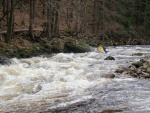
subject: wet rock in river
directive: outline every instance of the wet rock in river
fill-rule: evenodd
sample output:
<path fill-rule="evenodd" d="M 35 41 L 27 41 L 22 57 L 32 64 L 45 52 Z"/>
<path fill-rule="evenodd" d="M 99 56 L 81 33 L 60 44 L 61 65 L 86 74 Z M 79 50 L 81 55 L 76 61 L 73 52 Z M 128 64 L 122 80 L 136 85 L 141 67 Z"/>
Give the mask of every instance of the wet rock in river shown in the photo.
<path fill-rule="evenodd" d="M 133 65 L 137 68 L 141 66 L 143 66 L 144 61 L 143 63 L 143 61 L 139 61 L 131 64 Z"/>
<path fill-rule="evenodd" d="M 150 73 L 150 67 L 148 67 L 146 71 L 149 73 Z"/>
<path fill-rule="evenodd" d="M 129 76 L 130 76 L 138 78 L 150 78 L 150 62 L 147 60 L 141 59 L 140 61 L 132 63 L 130 66 L 125 69 L 120 69 L 120 68 L 115 71 L 116 73 L 120 73 L 120 74 L 124 72 Z"/>
<path fill-rule="evenodd" d="M 105 60 L 115 60 L 115 58 L 111 56 L 109 56 L 104 59 Z"/>
<path fill-rule="evenodd" d="M 12 62 L 5 56 L 4 56 L 0 55 L 0 64 L 4 65 L 8 65 Z"/>
<path fill-rule="evenodd" d="M 148 67 L 147 63 L 144 63 L 143 66 L 144 69 L 148 68 Z"/>
<path fill-rule="evenodd" d="M 109 74 L 104 74 L 100 76 L 103 78 L 114 78 L 115 76 L 116 75 L 111 73 Z"/>
<path fill-rule="evenodd" d="M 137 77 L 138 77 L 138 74 L 136 73 L 131 73 L 130 76 Z"/>
<path fill-rule="evenodd" d="M 123 73 L 124 71 L 124 70 L 120 68 L 115 71 L 117 73 Z"/>
<path fill-rule="evenodd" d="M 144 54 L 140 53 L 133 53 L 132 56 L 142 56 Z"/>
<path fill-rule="evenodd" d="M 134 72 L 137 70 L 135 66 L 133 65 L 132 65 L 128 67 L 130 68 L 129 69 Z"/>
<path fill-rule="evenodd" d="M 141 74 L 142 73 L 142 69 L 137 69 L 137 74 Z"/>
<path fill-rule="evenodd" d="M 150 78 L 150 74 L 145 72 L 142 72 L 141 77 L 148 78 Z"/>

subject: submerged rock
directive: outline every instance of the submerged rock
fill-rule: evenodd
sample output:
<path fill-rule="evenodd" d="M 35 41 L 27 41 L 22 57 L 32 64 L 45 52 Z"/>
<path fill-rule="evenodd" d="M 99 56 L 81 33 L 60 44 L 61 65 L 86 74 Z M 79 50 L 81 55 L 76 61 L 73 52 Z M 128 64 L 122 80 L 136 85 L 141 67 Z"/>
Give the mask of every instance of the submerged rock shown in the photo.
<path fill-rule="evenodd" d="M 132 56 L 142 56 L 144 54 L 140 53 L 133 53 Z"/>

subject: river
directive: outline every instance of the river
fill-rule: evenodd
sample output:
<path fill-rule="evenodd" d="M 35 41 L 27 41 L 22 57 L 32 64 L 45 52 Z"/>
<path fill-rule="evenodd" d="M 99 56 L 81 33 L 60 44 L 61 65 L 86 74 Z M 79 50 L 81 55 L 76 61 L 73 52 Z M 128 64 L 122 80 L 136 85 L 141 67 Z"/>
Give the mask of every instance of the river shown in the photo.
<path fill-rule="evenodd" d="M 137 61 L 142 58 L 147 57 L 150 61 L 150 46 L 148 45 L 146 46 L 125 46 L 109 47 L 107 48 L 109 52 L 107 54 L 99 52 L 96 48 L 92 48 L 93 51 L 86 53 L 60 53 L 52 55 L 44 55 L 42 56 L 23 59 L 18 59 L 14 58 L 10 59 L 12 63 L 9 65 L 0 65 L 0 112 L 23 113 L 49 113 L 53 112 L 72 113 L 100 113 L 103 111 L 111 110 L 115 112 L 129 112 L 150 113 L 150 83 L 149 79 L 141 79 L 133 78 L 122 75 L 116 74 L 115 71 L 117 68 L 130 65 L 133 62 Z M 103 75 L 109 73 L 115 73 L 116 77 L 114 79 L 104 78 L 100 77 Z M 114 60 L 105 60 L 103 59 L 110 55 L 116 59 Z M 142 53 L 142 56 L 134 56 L 133 53 Z"/>

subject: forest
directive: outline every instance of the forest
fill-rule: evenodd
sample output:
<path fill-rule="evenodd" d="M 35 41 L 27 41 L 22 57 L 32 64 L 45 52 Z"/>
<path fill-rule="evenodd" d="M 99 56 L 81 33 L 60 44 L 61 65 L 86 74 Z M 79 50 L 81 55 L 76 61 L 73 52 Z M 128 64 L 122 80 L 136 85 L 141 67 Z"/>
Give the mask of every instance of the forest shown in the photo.
<path fill-rule="evenodd" d="M 84 42 L 93 46 L 97 46 L 100 43 L 107 45 L 150 45 L 150 31 L 149 33 L 150 27 L 150 1 L 148 0 L 87 0 L 41 0 L 43 1 L 37 0 L 0 0 L 0 42 L 9 45 L 14 43 L 18 45 L 26 40 L 30 42 L 36 42 L 40 43 L 44 41 L 44 43 L 50 42 L 54 39 L 58 40 L 57 41 L 62 39 L 66 41 L 70 37 L 80 42 Z M 47 44 L 48 46 L 54 44 Z"/>
<path fill-rule="evenodd" d="M 0 0 L 0 113 L 150 113 L 150 0 Z"/>

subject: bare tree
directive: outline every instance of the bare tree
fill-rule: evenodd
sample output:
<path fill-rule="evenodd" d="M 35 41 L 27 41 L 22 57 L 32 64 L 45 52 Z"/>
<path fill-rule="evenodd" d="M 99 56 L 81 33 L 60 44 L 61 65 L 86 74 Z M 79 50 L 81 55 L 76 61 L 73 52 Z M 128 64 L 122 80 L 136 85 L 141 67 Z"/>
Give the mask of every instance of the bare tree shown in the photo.
<path fill-rule="evenodd" d="M 7 33 L 6 42 L 9 43 L 11 42 L 11 39 L 13 34 L 13 30 L 14 24 L 13 26 L 14 22 L 14 0 L 11 0 L 10 3 L 11 1 L 10 6 L 9 8 L 9 0 L 7 0 L 7 10 L 10 9 L 11 9 L 10 14 L 10 16 L 8 13 L 7 20 Z"/>
<path fill-rule="evenodd" d="M 36 40 L 34 38 L 33 32 L 33 28 L 34 16 L 34 1 L 36 0 L 30 0 L 30 18 L 29 31 L 29 35 L 32 41 Z"/>
<path fill-rule="evenodd" d="M 6 9 L 6 5 L 7 3 L 6 2 L 8 1 L 4 0 L 2 1 L 3 9 L 3 15 L 5 13 Z"/>
<path fill-rule="evenodd" d="M 48 39 L 51 39 L 53 37 L 59 37 L 59 9 L 60 5 L 59 4 L 60 0 L 48 0 L 47 3 L 47 35 Z"/>
<path fill-rule="evenodd" d="M 49 0 L 47 3 L 47 37 L 49 41 L 52 37 L 51 36 L 51 3 L 50 5 L 51 1 L 52 0 Z"/>
<path fill-rule="evenodd" d="M 76 15 L 76 19 L 75 30 L 76 34 L 80 34 L 78 33 L 85 34 L 86 33 L 87 25 L 87 21 L 86 14 L 87 16 L 86 7 L 88 3 L 87 0 L 77 0 L 79 1 L 75 1 L 74 3 Z"/>

